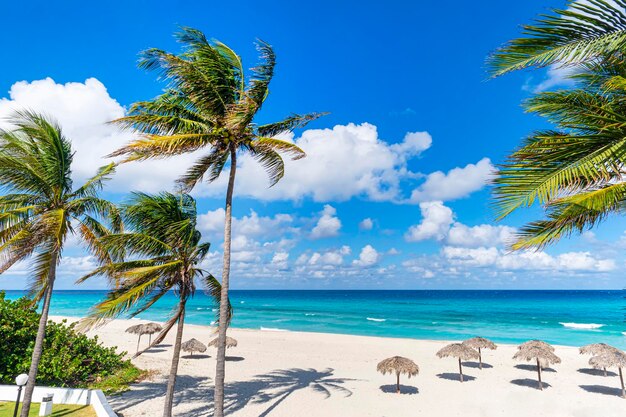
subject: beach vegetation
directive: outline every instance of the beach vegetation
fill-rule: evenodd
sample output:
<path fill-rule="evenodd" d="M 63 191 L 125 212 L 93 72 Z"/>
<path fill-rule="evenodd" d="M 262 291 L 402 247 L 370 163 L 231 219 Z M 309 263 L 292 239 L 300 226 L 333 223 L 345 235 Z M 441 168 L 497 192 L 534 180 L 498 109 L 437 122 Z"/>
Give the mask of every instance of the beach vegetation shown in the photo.
<path fill-rule="evenodd" d="M 125 352 L 118 353 L 115 348 L 103 346 L 97 336 L 92 338 L 76 331 L 75 324 L 69 324 L 65 321 L 59 323 L 50 321 L 46 327 L 46 335 L 38 372 L 38 384 L 46 386 L 100 389 L 109 394 L 125 391 L 130 384 L 142 378 L 143 372 L 125 358 Z M 15 376 L 28 371 L 38 329 L 38 325 L 41 315 L 27 297 L 12 301 L 5 298 L 5 294 L 0 291 L 0 384 L 14 384 Z"/>
<path fill-rule="evenodd" d="M 164 158 L 199 151 L 205 151 L 178 181 L 181 188 L 187 193 L 203 181 L 214 182 L 227 167 L 228 179 L 225 197 L 225 213 L 222 285 L 215 381 L 215 417 L 224 417 L 225 345 L 228 313 L 228 293 L 230 281 L 232 204 L 237 168 L 237 159 L 242 153 L 251 156 L 264 168 L 269 177 L 269 186 L 273 186 L 283 177 L 285 165 L 282 154 L 298 160 L 306 154 L 294 143 L 277 138 L 320 117 L 321 113 L 294 114 L 281 121 L 265 124 L 255 124 L 255 117 L 267 99 L 276 61 L 274 50 L 268 43 L 259 40 L 257 45 L 260 55 L 260 62 L 246 77 L 241 57 L 224 43 L 208 40 L 202 32 L 191 28 L 183 28 L 176 36 L 183 46 L 183 53 L 176 54 L 157 49 L 148 49 L 141 54 L 139 66 L 144 69 L 156 71 L 167 84 L 166 92 L 150 101 L 138 102 L 131 106 L 127 116 L 115 121 L 119 125 L 140 133 L 140 137 L 111 154 L 123 157 L 121 163 Z"/>
<path fill-rule="evenodd" d="M 114 164 L 110 164 L 99 169 L 93 177 L 75 188 L 72 178 L 72 163 L 74 155 L 69 139 L 65 137 L 58 123 L 44 115 L 28 111 L 18 111 L 6 120 L 11 128 L 0 130 L 0 190 L 4 193 L 0 197 L 0 274 L 19 262 L 25 262 L 29 267 L 29 292 L 33 304 L 43 303 L 30 361 L 29 379 L 24 391 L 24 407 L 20 417 L 27 417 L 34 389 L 43 352 L 50 304 L 56 276 L 56 269 L 61 260 L 63 249 L 69 236 L 75 236 L 93 251 L 96 257 L 107 256 L 97 249 L 96 239 L 112 230 L 119 229 L 121 225 L 116 206 L 98 196 L 103 184 L 114 173 Z"/>

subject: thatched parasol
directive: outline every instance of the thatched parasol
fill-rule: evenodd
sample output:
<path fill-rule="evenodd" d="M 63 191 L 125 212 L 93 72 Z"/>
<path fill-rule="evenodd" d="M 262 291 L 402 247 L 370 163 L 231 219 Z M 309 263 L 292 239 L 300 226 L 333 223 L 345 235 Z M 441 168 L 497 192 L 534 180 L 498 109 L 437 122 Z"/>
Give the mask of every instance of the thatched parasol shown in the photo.
<path fill-rule="evenodd" d="M 143 329 L 144 324 L 137 324 L 139 325 L 134 325 L 126 329 L 125 332 L 138 335 L 138 340 L 136 352 L 138 352 L 141 336 L 144 334 Z"/>
<path fill-rule="evenodd" d="M 397 393 L 400 393 L 400 374 L 407 374 L 409 378 L 418 374 L 419 373 L 419 369 L 418 365 L 411 360 L 407 358 L 398 356 L 394 356 L 386 359 L 377 364 L 377 371 L 382 373 L 384 376 L 388 373 L 396 373 L 397 381 Z"/>
<path fill-rule="evenodd" d="M 481 350 L 482 348 L 493 350 L 497 349 L 497 345 L 490 340 L 485 338 L 479 337 L 476 337 L 465 340 L 463 343 L 465 345 L 478 350 L 479 360 L 479 369 L 482 369 L 482 354 Z"/>
<path fill-rule="evenodd" d="M 525 342 L 518 346 L 518 350 L 520 350 L 531 347 L 537 347 L 549 350 L 550 352 L 554 352 L 556 350 L 553 346 L 546 342 L 539 340 L 530 340 L 526 342 Z"/>
<path fill-rule="evenodd" d="M 543 347 L 539 344 L 529 344 L 524 347 L 519 346 L 519 349 L 513 357 L 513 359 L 527 361 L 527 362 L 536 361 L 537 365 L 539 390 L 543 390 L 543 386 L 541 378 L 541 371 L 542 367 L 560 363 L 562 360 L 547 348 Z"/>
<path fill-rule="evenodd" d="M 227 336 L 226 339 L 226 348 L 237 347 L 238 343 L 236 339 Z M 216 339 L 211 340 L 208 345 L 210 347 L 217 347 L 218 345 L 219 338 L 214 338 Z"/>
<path fill-rule="evenodd" d="M 608 345 L 604 343 L 595 343 L 580 347 L 579 350 L 580 354 L 590 354 L 595 356 L 600 355 L 606 352 L 619 351 L 618 349 L 612 346 Z M 603 368 L 604 376 L 607 376 L 607 372 L 606 368 Z"/>
<path fill-rule="evenodd" d="M 195 338 L 192 338 L 181 345 L 182 350 L 186 352 L 190 352 L 192 357 L 194 352 L 199 352 L 201 353 L 206 351 L 207 347 Z"/>
<path fill-rule="evenodd" d="M 619 375 L 621 384 L 622 393 L 622 397 L 626 399 L 626 392 L 623 375 L 622 368 L 626 367 L 626 354 L 623 352 L 616 349 L 612 351 L 608 350 L 601 354 L 590 358 L 589 363 L 592 366 L 597 369 L 601 368 L 605 369 L 611 367 L 617 367 L 619 371 Z"/>
<path fill-rule="evenodd" d="M 459 368 L 459 373 L 460 381 L 463 382 L 462 360 L 477 359 L 480 357 L 477 351 L 469 346 L 465 345 L 461 343 L 452 343 L 441 349 L 436 354 L 439 358 L 450 357 L 454 357 L 458 358 Z"/>
<path fill-rule="evenodd" d="M 143 325 L 143 333 L 149 335 L 149 346 L 151 343 L 151 338 L 152 334 L 163 331 L 162 330 L 162 326 L 161 325 L 157 323 L 152 322 L 147 324 Z"/>

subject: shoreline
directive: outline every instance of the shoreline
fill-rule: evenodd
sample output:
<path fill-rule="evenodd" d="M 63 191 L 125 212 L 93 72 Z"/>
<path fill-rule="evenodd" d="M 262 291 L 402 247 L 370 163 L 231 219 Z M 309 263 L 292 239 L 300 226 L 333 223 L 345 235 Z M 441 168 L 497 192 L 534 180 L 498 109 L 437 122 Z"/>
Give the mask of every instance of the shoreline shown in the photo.
<path fill-rule="evenodd" d="M 617 376 L 604 377 L 588 368 L 588 356 L 580 355 L 575 347 L 555 345 L 557 355 L 561 357 L 562 363 L 544 371 L 544 382 L 550 385 L 543 391 L 536 389 L 536 372 L 532 364 L 516 362 L 511 358 L 517 349 L 515 345 L 498 344 L 498 350 L 482 352 L 486 368 L 480 371 L 475 362 L 465 362 L 466 383 L 458 382 L 458 365 L 455 359 L 438 359 L 434 354 L 449 341 L 288 331 L 278 331 L 231 328 L 228 334 L 239 341 L 238 348 L 228 350 L 226 385 L 228 415 L 235 417 L 302 417 L 323 415 L 330 417 L 410 417 L 424 415 L 477 417 L 488 416 L 524 417 L 530 415 L 571 416 L 582 417 L 600 415 L 607 417 L 621 416 L 626 408 L 626 401 L 614 394 L 620 385 Z M 153 416 L 160 414 L 166 378 L 170 366 L 173 335 L 169 334 L 163 343 L 133 360 L 138 367 L 152 371 L 153 378 L 133 385 L 130 391 L 110 398 L 113 409 L 127 417 Z M 210 348 L 203 354 L 193 356 L 182 354 L 175 397 L 175 415 L 209 416 L 212 410 L 212 384 L 215 367 L 215 350 Z M 139 319 L 123 320 L 117 319 L 88 334 L 98 336 L 105 345 L 118 347 L 120 351 L 135 352 L 138 337 L 124 332 L 129 325 L 148 321 Z M 415 361 L 420 368 L 420 375 L 410 379 L 401 376 L 403 394 L 392 393 L 396 376 L 383 376 L 375 370 L 379 361 L 394 355 L 405 356 Z M 191 324 L 186 326 L 183 341 L 193 337 L 205 344 L 213 337 L 213 328 Z M 52 316 L 53 320 L 77 321 L 76 317 Z M 144 335 L 142 347 L 148 343 Z"/>

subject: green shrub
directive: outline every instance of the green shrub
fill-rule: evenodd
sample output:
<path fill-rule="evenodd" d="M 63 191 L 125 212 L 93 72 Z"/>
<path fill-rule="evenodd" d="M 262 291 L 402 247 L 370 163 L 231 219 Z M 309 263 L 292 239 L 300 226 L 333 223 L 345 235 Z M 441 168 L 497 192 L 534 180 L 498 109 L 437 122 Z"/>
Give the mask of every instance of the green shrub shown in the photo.
<path fill-rule="evenodd" d="M 37 381 L 39 385 L 84 388 L 103 388 L 109 393 L 123 390 L 131 383 L 141 377 L 142 372 L 124 358 L 125 352 L 118 354 L 114 348 L 106 348 L 99 342 L 97 337 L 90 338 L 74 329 L 74 324 L 69 325 L 64 321 L 60 323 L 48 322 L 43 353 L 38 372 Z M 6 300 L 4 292 L 0 292 L 0 383 L 12 384 L 16 375 L 28 372 L 40 316 L 27 298 L 23 298 L 15 301 Z"/>

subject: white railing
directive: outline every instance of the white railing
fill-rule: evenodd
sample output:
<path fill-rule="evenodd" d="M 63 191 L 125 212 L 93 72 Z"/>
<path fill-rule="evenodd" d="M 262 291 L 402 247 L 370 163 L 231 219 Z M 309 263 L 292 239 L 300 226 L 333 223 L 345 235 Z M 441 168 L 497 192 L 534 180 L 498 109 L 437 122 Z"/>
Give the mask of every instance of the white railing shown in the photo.
<path fill-rule="evenodd" d="M 53 394 L 53 411 L 54 409 L 54 404 L 91 405 L 98 417 L 116 417 L 116 414 L 109 405 L 102 391 L 98 390 L 63 388 L 48 387 L 36 387 L 33 396 L 33 402 L 40 403 L 43 397 L 49 394 Z M 13 385 L 0 385 L 0 401 L 15 401 L 17 397 L 17 386 Z"/>

